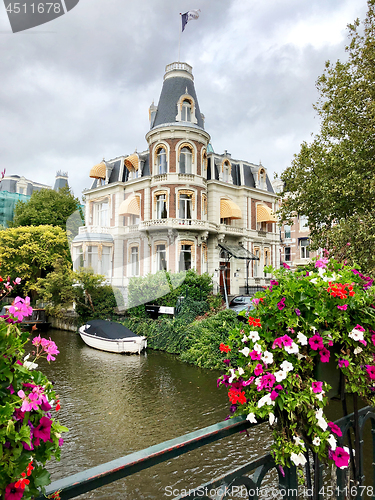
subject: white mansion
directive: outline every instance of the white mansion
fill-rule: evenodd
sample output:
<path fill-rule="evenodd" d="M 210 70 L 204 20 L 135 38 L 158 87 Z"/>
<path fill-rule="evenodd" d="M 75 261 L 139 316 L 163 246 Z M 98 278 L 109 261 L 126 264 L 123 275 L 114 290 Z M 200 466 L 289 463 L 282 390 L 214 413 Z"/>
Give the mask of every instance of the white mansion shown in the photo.
<path fill-rule="evenodd" d="M 264 167 L 246 161 L 233 159 L 229 153 L 219 154 L 213 151 L 198 103 L 191 66 L 179 62 L 167 65 L 158 106 L 151 105 L 149 110 L 150 128 L 146 135 L 148 147 L 145 151 L 116 157 L 99 163 L 91 169 L 90 176 L 93 180 L 91 188 L 84 192 L 86 200 L 86 227 L 81 227 L 71 246 L 75 270 L 80 266 L 91 267 L 97 272 L 106 275 L 111 284 L 121 289 L 125 296 L 129 278 L 163 270 L 177 271 L 195 268 L 198 273 L 208 272 L 213 275 L 217 288 L 225 282 L 229 294 L 245 293 L 246 286 L 252 287 L 266 284 L 268 280 L 262 270 L 268 263 L 278 267 L 280 260 L 280 235 L 273 213 L 277 199 Z"/>

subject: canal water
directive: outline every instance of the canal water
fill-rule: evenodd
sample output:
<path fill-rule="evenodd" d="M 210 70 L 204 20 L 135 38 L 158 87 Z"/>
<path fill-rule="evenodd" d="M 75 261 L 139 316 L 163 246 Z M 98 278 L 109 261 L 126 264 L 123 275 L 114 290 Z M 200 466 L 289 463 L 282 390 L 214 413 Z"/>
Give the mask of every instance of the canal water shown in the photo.
<path fill-rule="evenodd" d="M 61 352 L 53 363 L 41 362 L 40 369 L 53 381 L 61 402 L 59 421 L 69 428 L 62 450 L 61 461 L 49 465 L 53 481 L 159 443 L 224 420 L 228 413 L 228 398 L 225 389 L 216 389 L 216 379 L 220 373 L 201 369 L 179 361 L 176 356 L 161 352 L 149 350 L 146 354 L 129 356 L 102 352 L 86 346 L 77 334 L 70 332 L 51 330 L 45 336 L 53 338 Z M 173 498 L 177 492 L 196 487 L 265 453 L 271 442 L 271 433 L 265 424 L 249 432 L 249 437 L 244 433 L 240 433 L 129 477 L 79 497 L 87 499 L 162 499 Z"/>

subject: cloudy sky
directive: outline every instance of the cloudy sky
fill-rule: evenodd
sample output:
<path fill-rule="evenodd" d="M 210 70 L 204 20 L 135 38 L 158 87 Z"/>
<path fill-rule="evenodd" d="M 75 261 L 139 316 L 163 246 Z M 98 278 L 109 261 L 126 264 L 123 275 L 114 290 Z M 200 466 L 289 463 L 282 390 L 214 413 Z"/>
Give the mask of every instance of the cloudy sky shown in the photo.
<path fill-rule="evenodd" d="M 196 0 L 137 0 L 80 0 L 76 7 L 58 19 L 27 31 L 12 33 L 4 6 L 0 4 L 0 169 L 53 186 L 56 170 L 67 171 L 74 194 L 80 196 L 83 189 L 90 186 L 89 170 L 101 160 L 146 149 L 145 135 L 149 128 L 148 108 L 152 101 L 158 102 L 165 66 L 178 59 L 179 13 L 192 9 L 201 9 L 200 18 L 188 24 L 181 38 L 181 60 L 192 65 L 200 108 L 206 117 L 205 128 L 209 132 L 214 150 L 221 153 L 226 149 L 236 158 L 262 163 L 272 175 L 288 166 L 302 141 L 310 139 L 312 133 L 318 131 L 319 122 L 311 105 L 317 100 L 315 83 L 327 60 L 345 59 L 346 25 L 357 17 L 364 19 L 367 7 L 366 0 Z"/>

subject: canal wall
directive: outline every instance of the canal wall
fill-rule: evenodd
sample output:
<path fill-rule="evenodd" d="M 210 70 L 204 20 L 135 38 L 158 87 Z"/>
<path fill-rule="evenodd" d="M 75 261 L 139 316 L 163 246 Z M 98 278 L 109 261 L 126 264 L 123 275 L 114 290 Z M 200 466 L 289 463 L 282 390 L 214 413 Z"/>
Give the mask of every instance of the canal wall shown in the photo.
<path fill-rule="evenodd" d="M 51 328 L 60 330 L 71 331 L 76 332 L 79 326 L 78 321 L 79 316 L 75 312 L 71 311 L 73 312 L 68 312 L 64 313 L 61 317 L 49 316 L 48 320 L 51 324 Z"/>

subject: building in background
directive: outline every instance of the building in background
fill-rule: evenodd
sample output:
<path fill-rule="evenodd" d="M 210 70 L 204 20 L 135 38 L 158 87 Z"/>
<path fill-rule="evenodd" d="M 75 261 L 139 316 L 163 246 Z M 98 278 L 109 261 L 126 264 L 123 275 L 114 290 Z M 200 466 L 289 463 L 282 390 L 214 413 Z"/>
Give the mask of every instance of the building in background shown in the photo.
<path fill-rule="evenodd" d="M 8 228 L 8 222 L 13 221 L 14 211 L 15 206 L 18 201 L 28 201 L 33 193 L 42 189 L 52 189 L 51 186 L 46 185 L 27 179 L 23 176 L 13 175 L 8 176 L 4 176 L 0 183 L 0 225 Z M 58 173 L 57 171 L 54 189 L 57 190 L 64 186 L 68 186 L 68 173 L 59 171 Z"/>
<path fill-rule="evenodd" d="M 293 268 L 307 264 L 311 259 L 317 255 L 317 252 L 309 250 L 309 238 L 310 234 L 307 216 L 296 216 L 292 218 L 292 224 L 283 224 L 279 227 L 280 231 L 280 262 L 285 263 Z M 283 189 L 283 182 L 280 180 L 276 180 L 272 182 L 272 184 L 275 192 L 280 194 Z"/>
<path fill-rule="evenodd" d="M 143 151 L 104 160 L 91 169 L 90 176 L 93 180 L 90 188 L 84 191 L 86 203 L 86 224 L 73 241 L 72 252 L 75 270 L 83 265 L 107 276 L 108 280 L 123 291 L 125 298 L 129 279 L 134 276 L 142 276 L 162 270 L 177 272 L 194 268 L 199 273 L 207 272 L 213 274 L 217 289 L 226 287 L 228 294 L 242 293 L 268 283 L 269 277 L 264 274 L 264 266 L 270 264 L 279 267 L 279 234 L 274 213 L 277 198 L 268 177 L 266 168 L 259 164 L 233 158 L 226 150 L 221 154 L 215 152 L 210 142 L 210 136 L 204 127 L 204 118 L 198 103 L 191 66 L 185 63 L 172 63 L 166 67 L 162 89 L 158 105 L 152 104 L 149 110 L 150 129 L 146 135 L 148 147 Z"/>

